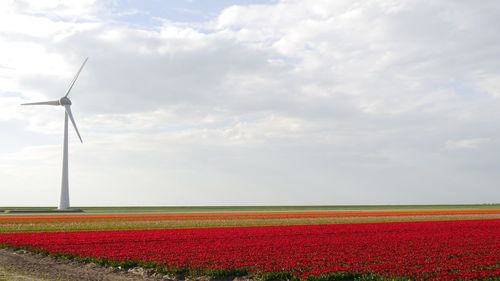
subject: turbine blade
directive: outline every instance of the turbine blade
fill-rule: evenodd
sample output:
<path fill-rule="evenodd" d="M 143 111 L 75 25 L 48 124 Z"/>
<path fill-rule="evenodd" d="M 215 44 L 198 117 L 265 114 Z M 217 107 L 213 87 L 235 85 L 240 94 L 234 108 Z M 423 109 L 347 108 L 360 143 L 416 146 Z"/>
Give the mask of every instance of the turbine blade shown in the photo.
<path fill-rule="evenodd" d="M 24 103 L 20 105 L 53 105 L 57 106 L 60 105 L 59 100 L 55 100 L 55 101 L 36 102 L 32 103 Z"/>
<path fill-rule="evenodd" d="M 64 107 L 65 107 L 66 115 L 67 113 L 74 127 L 79 138 L 81 142 L 82 143 L 83 143 L 82 139 L 78 130 L 74 119 L 72 114 L 71 109 L 69 104 L 65 104 Z"/>
<path fill-rule="evenodd" d="M 64 97 L 67 97 L 69 94 L 79 75 L 82 70 L 88 59 L 88 56 L 84 61 L 77 73 L 73 79 Z"/>

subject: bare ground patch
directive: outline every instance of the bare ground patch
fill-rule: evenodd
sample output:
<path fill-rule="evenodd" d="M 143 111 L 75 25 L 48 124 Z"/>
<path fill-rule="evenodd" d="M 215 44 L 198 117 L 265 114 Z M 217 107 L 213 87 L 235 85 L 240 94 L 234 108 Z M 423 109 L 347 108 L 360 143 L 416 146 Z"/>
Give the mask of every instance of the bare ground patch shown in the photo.
<path fill-rule="evenodd" d="M 85 263 L 33 253 L 23 250 L 14 250 L 7 248 L 0 248 L 0 281 L 70 281 L 74 280 L 83 281 L 127 281 L 148 280 L 181 281 L 251 281 L 256 279 L 252 276 L 234 277 L 229 276 L 223 277 L 212 277 L 206 276 L 190 277 L 182 275 L 165 275 L 158 273 L 151 269 L 145 269 L 137 267 L 129 269 L 124 269 L 109 267 L 105 267 L 92 263 Z"/>
<path fill-rule="evenodd" d="M 32 281 L 73 280 L 91 281 L 96 280 L 109 281 L 128 280 L 132 281 L 137 280 L 173 280 L 162 275 L 148 276 L 148 274 L 155 274 L 152 272 L 145 272 L 141 269 L 135 269 L 135 273 L 115 268 L 106 268 L 93 264 L 85 264 L 67 260 L 56 259 L 52 257 L 35 254 L 23 251 L 15 251 L 8 249 L 0 249 L 0 281 L 6 280 L 23 281 Z"/>

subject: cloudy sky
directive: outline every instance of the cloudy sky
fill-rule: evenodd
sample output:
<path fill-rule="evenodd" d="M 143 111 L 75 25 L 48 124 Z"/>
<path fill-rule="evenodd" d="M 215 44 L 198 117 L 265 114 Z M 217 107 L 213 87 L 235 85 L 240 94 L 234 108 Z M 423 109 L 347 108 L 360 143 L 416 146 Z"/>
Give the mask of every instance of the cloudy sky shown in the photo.
<path fill-rule="evenodd" d="M 59 198 L 62 154 L 63 108 L 46 106 L 20 107 L 20 103 L 59 99 L 63 96 L 77 69 L 88 55 L 89 60 L 71 94 L 74 114 L 84 141 L 81 145 L 74 130 L 70 130 L 70 196 L 72 205 L 199 205 L 489 203 L 500 202 L 500 36 L 498 30 L 500 4 L 497 0 L 463 1 L 242 0 L 108 1 L 18 1 L 0 0 L 0 206 L 56 206 Z"/>

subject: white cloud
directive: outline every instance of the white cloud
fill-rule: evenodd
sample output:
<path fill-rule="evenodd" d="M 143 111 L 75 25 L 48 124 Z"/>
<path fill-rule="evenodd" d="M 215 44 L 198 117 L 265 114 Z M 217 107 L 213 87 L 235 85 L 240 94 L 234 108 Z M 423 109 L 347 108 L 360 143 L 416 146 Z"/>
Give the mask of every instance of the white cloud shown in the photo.
<path fill-rule="evenodd" d="M 482 145 L 491 141 L 491 139 L 487 138 L 475 138 L 471 139 L 465 139 L 449 141 L 446 142 L 446 148 L 449 149 L 453 150 L 470 149 L 476 149 L 480 147 Z"/>
<path fill-rule="evenodd" d="M 477 79 L 477 83 L 480 89 L 489 94 L 497 98 L 500 98 L 500 74 L 498 73 L 489 73 L 485 75 L 478 75 Z"/>
<path fill-rule="evenodd" d="M 97 1 L 93 0 L 64 1 L 58 0 L 50 0 L 30 1 L 18 0 L 14 1 L 4 0 L 9 5 L 3 5 L 20 14 L 36 15 L 40 15 L 56 19 L 61 19 L 72 20 L 85 17 L 98 11 L 101 6 L 97 5 Z"/>

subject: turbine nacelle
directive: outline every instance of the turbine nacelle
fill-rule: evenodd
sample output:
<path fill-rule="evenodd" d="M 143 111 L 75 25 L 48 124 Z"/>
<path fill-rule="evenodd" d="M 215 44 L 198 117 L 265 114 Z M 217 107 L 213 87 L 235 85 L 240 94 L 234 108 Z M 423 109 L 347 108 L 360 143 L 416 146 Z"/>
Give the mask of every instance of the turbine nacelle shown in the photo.
<path fill-rule="evenodd" d="M 59 104 L 63 106 L 66 105 L 72 105 L 72 104 L 71 100 L 67 97 L 61 97 L 63 98 L 59 99 Z"/>

